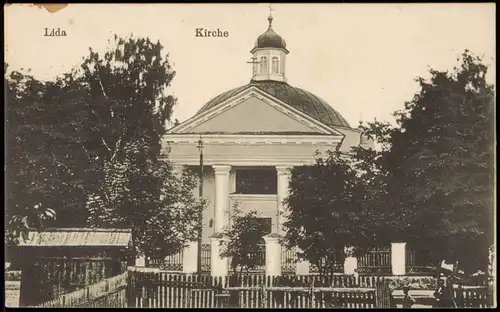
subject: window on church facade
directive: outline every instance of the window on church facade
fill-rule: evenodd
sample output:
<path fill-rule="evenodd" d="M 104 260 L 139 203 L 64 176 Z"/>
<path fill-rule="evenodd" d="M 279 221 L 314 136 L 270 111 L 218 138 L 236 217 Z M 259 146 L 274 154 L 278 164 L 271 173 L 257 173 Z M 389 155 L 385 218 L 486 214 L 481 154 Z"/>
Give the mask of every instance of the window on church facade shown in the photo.
<path fill-rule="evenodd" d="M 276 74 L 279 73 L 279 64 L 278 57 L 273 57 L 272 60 L 272 71 L 273 75 L 275 72 Z"/>
<path fill-rule="evenodd" d="M 261 62 L 260 66 L 261 64 L 260 72 L 263 73 L 267 73 L 268 71 L 268 65 L 266 56 L 261 58 Z"/>
<path fill-rule="evenodd" d="M 277 194 L 277 174 L 275 168 L 270 168 L 268 169 L 254 169 L 246 170 L 242 169 L 236 170 L 236 194 Z"/>

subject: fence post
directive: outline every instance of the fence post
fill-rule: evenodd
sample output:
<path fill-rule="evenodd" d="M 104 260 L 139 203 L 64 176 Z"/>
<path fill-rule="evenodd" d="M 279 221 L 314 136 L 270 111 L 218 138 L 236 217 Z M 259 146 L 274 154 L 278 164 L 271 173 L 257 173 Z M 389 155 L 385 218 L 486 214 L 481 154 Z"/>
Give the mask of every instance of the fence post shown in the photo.
<path fill-rule="evenodd" d="M 353 256 L 353 247 L 345 247 L 345 252 L 346 256 L 344 262 L 344 274 L 350 275 L 354 275 L 357 274 L 357 266 L 358 268 L 357 258 Z"/>
<path fill-rule="evenodd" d="M 266 285 L 266 281 L 264 278 L 264 281 L 261 287 L 261 295 L 262 301 L 261 299 L 261 304 L 260 308 L 267 308 L 268 301 L 267 294 Z"/>
<path fill-rule="evenodd" d="M 300 259 L 299 259 L 296 264 L 296 275 L 309 275 L 310 271 L 310 262 L 306 260 Z M 299 253 L 300 253 L 302 252 L 303 251 L 297 248 Z"/>
<path fill-rule="evenodd" d="M 311 279 L 310 284 L 309 290 L 310 302 L 310 308 L 316 308 L 315 294 L 314 289 L 314 279 Z"/>
<path fill-rule="evenodd" d="M 135 306 L 136 287 L 135 286 L 135 276 L 136 272 L 134 268 L 130 268 L 129 267 L 128 272 L 127 289 L 126 287 L 127 295 L 126 293 L 127 306 L 130 308 L 134 308 Z"/>
<path fill-rule="evenodd" d="M 20 293 L 21 283 L 20 278 L 12 281 L 10 276 L 6 276 L 5 287 L 5 293 L 6 299 L 5 303 L 6 307 L 12 308 L 15 307 L 19 307 L 20 305 Z"/>
<path fill-rule="evenodd" d="M 272 233 L 262 237 L 265 241 L 265 272 L 267 276 L 281 276 L 281 259 L 282 255 L 281 250 L 281 246 L 279 240 L 282 237 L 276 233 Z"/>
<path fill-rule="evenodd" d="M 182 271 L 185 273 L 193 273 L 197 272 L 198 252 L 198 242 L 196 241 L 191 241 L 186 248 L 184 248 L 183 252 L 182 267 Z"/>
<path fill-rule="evenodd" d="M 136 256 L 135 262 L 135 266 L 138 267 L 145 267 L 146 265 L 146 260 L 144 256 L 138 256 L 137 258 Z"/>
<path fill-rule="evenodd" d="M 406 243 L 398 242 L 400 243 L 391 243 L 391 258 L 392 274 L 395 275 L 405 275 L 406 273 Z"/>
<path fill-rule="evenodd" d="M 487 286 L 486 303 L 486 307 L 496 307 L 497 303 L 497 291 L 495 285 L 496 278 L 495 278 L 497 274 L 496 270 L 497 266 L 496 259 L 496 250 L 495 245 L 491 245 L 488 249 L 488 261 L 486 285 Z"/>

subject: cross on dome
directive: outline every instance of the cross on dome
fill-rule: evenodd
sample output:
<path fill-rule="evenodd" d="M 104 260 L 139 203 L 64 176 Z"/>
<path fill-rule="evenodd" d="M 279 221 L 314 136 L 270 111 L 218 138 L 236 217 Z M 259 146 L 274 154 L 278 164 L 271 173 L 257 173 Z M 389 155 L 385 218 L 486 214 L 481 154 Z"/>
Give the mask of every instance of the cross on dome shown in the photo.
<path fill-rule="evenodd" d="M 273 20 L 272 13 L 273 10 L 271 2 L 268 6 L 269 10 L 269 15 L 268 19 L 269 23 L 269 26 L 270 28 Z"/>

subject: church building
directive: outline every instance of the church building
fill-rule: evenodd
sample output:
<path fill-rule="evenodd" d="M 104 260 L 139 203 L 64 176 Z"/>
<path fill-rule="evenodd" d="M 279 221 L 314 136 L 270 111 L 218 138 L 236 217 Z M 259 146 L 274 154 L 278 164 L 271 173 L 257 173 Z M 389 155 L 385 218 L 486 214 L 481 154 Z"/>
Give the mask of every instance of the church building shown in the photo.
<path fill-rule="evenodd" d="M 290 178 L 289 168 L 315 163 L 316 151 L 323 152 L 336 150 L 348 152 L 352 146 L 363 144 L 360 130 L 351 127 L 343 116 L 319 96 L 290 84 L 287 78 L 286 60 L 290 53 L 283 38 L 274 31 L 272 25 L 273 19 L 270 15 L 268 29 L 258 37 L 252 50 L 253 70 L 249 83 L 229 90 L 208 101 L 193 117 L 169 130 L 164 139 L 164 149 L 169 149 L 169 158 L 174 164 L 191 166 L 197 171 L 200 165 L 199 140 L 203 145 L 203 197 L 209 202 L 203 218 L 203 244 L 209 244 L 211 237 L 222 232 L 224 227 L 229 224 L 231 212 L 235 204 L 244 212 L 255 209 L 259 212 L 270 233 L 282 234 L 282 201 L 287 195 Z"/>

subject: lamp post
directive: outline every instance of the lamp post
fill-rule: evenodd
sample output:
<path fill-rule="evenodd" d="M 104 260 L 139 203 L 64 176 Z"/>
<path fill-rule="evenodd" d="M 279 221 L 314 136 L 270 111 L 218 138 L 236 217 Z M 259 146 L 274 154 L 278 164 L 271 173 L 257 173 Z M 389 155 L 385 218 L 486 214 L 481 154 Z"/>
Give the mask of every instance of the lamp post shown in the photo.
<path fill-rule="evenodd" d="M 198 274 L 202 274 L 202 241 L 203 219 L 203 212 L 201 212 L 198 220 L 199 224 L 198 239 L 197 250 L 198 248 L 197 255 L 197 270 Z M 199 195 L 200 201 L 203 197 L 203 150 L 204 146 L 203 141 L 201 135 L 199 140 L 197 148 L 198 148 L 200 152 L 199 159 L 199 164 L 200 168 L 199 175 Z"/>

